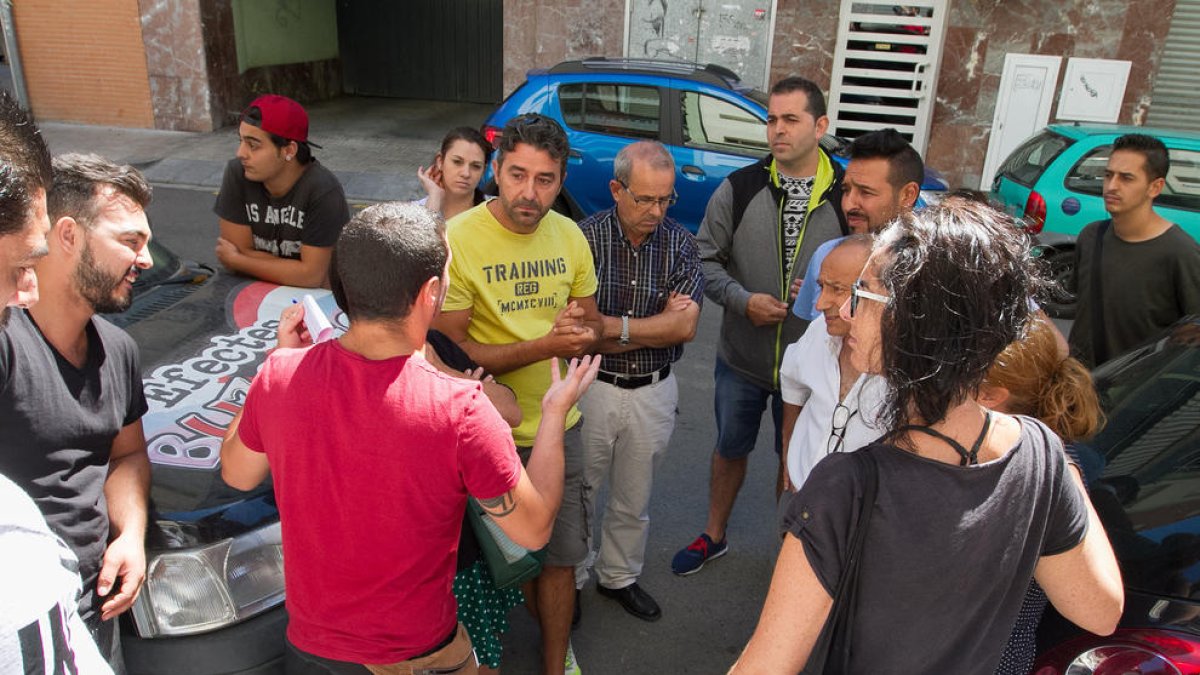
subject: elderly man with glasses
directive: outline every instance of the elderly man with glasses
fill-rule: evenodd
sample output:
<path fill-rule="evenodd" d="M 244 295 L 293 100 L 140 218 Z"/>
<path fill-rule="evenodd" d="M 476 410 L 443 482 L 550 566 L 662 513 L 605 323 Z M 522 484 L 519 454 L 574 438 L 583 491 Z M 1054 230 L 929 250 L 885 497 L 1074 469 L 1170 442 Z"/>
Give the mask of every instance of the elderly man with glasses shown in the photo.
<path fill-rule="evenodd" d="M 885 391 L 885 383 L 882 377 L 863 374 L 851 364 L 848 340 L 849 323 L 839 315 L 840 309 L 848 302 L 852 313 L 862 299 L 887 301 L 883 297 L 857 288 L 857 279 L 870 256 L 871 236 L 858 234 L 842 239 L 823 261 L 816 279 L 819 289 L 816 306 L 820 314 L 811 324 L 801 339 L 787 348 L 780 371 L 781 392 L 783 400 L 783 462 L 786 468 L 780 514 L 784 513 L 790 496 L 800 489 L 815 465 L 828 454 L 853 451 L 873 441 L 882 433 L 876 419 Z"/>
<path fill-rule="evenodd" d="M 609 184 L 616 205 L 579 223 L 593 254 L 599 284 L 596 297 L 603 320 L 603 333 L 596 347 L 605 357 L 593 389 L 582 399 L 585 482 L 593 488 L 589 498 L 594 501 L 599 487 L 607 478 L 610 490 L 595 567 L 599 593 L 618 601 L 628 613 L 650 622 L 661 618 L 660 606 L 639 585 L 649 528 L 649 507 L 654 470 L 661 461 L 674 427 L 679 388 L 670 366 L 682 356 L 683 344 L 694 338 L 703 296 L 703 272 L 693 235 L 665 214 L 677 199 L 674 190 L 675 168 L 671 155 L 659 142 L 641 141 L 624 147 L 614 161 L 614 178 Z"/>

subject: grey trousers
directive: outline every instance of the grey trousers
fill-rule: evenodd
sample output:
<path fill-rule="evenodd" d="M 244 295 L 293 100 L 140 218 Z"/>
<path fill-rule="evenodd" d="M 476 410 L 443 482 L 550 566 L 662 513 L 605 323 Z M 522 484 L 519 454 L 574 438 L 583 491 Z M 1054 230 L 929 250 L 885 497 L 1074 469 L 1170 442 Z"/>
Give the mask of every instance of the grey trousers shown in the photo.
<path fill-rule="evenodd" d="M 649 526 L 649 507 L 655 470 L 661 463 L 675 425 L 678 391 L 677 380 L 673 374 L 659 382 L 634 389 L 624 389 L 599 381 L 594 382 L 579 403 L 583 416 L 584 478 L 592 488 L 589 495 L 593 508 L 588 510 L 602 517 L 602 534 L 594 568 L 600 585 L 615 589 L 622 588 L 636 582 L 643 569 Z M 595 505 L 600 486 L 608 481 L 607 505 Z"/>

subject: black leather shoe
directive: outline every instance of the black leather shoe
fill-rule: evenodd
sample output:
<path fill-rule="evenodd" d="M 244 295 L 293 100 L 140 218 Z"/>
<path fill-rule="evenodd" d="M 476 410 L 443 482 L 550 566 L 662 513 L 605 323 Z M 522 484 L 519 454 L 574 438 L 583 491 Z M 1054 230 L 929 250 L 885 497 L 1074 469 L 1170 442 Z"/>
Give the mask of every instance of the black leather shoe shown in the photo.
<path fill-rule="evenodd" d="M 597 589 L 600 594 L 617 600 L 627 612 L 645 621 L 653 622 L 661 619 L 661 609 L 654 599 L 636 583 L 619 589 L 610 589 L 598 584 Z"/>

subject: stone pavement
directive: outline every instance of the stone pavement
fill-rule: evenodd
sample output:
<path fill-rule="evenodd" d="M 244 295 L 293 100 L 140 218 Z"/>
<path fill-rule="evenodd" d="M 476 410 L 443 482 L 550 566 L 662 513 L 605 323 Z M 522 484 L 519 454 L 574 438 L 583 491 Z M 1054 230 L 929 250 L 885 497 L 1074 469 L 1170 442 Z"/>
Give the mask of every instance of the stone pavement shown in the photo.
<path fill-rule="evenodd" d="M 457 126 L 480 127 L 494 106 L 478 104 L 346 96 L 305 106 L 310 116 L 310 139 L 323 147 L 314 151 L 315 156 L 338 176 L 350 201 L 381 201 L 424 197 L 416 176 L 417 167 L 430 164 L 446 131 Z M 103 127 L 39 120 L 39 125 L 53 153 L 92 152 L 139 167 L 153 184 L 210 189 L 218 189 L 226 163 L 235 155 L 237 142 L 236 127 L 230 126 L 211 133 L 181 132 Z"/>

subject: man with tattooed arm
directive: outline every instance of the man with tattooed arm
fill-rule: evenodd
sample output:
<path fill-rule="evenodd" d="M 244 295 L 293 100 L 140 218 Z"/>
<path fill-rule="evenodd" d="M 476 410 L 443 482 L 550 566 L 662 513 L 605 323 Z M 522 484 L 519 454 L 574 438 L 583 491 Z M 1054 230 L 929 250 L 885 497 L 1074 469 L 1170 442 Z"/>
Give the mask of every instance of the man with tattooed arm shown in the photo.
<path fill-rule="evenodd" d="M 555 363 L 530 461 L 522 468 L 509 425 L 487 399 L 482 383 L 442 373 L 424 357 L 426 333 L 445 296 L 449 249 L 442 220 L 419 205 L 394 203 L 371 206 L 350 220 L 334 248 L 330 271 L 332 291 L 351 324 L 342 337 L 305 348 L 280 348 L 271 355 L 250 388 L 242 413 L 231 427 L 222 449 L 222 477 L 233 487 L 249 490 L 271 474 L 281 519 L 289 616 L 286 662 L 288 673 L 477 672 L 469 638 L 457 619 L 451 584 L 467 495 L 474 495 L 513 541 L 533 550 L 546 544 L 563 494 L 563 432 L 567 413 L 595 376 L 599 359 L 573 360 L 562 377 Z M 282 325 L 296 324 L 296 317 L 284 313 Z"/>

